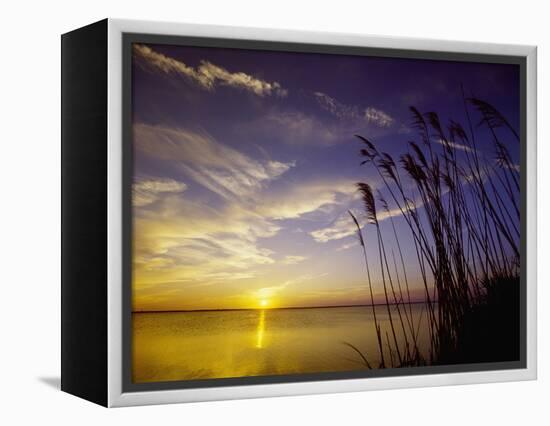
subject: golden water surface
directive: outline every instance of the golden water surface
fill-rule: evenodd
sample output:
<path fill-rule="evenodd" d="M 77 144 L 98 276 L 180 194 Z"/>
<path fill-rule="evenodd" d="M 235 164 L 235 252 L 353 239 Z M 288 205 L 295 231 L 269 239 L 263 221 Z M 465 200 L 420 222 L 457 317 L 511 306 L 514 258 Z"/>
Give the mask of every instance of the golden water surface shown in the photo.
<path fill-rule="evenodd" d="M 343 342 L 351 343 L 362 352 L 373 366 L 378 365 L 378 347 L 372 319 L 372 307 L 357 307 L 278 309 L 148 313 L 133 313 L 133 362 L 132 369 L 134 382 L 154 382 L 180 380 L 324 372 L 352 371 L 366 368 L 357 353 Z M 376 312 L 384 334 L 390 329 L 386 307 L 378 306 Z M 428 339 L 425 319 L 420 325 L 419 347 L 427 349 Z M 411 305 L 416 322 L 422 321 L 423 312 L 422 305 Z"/>

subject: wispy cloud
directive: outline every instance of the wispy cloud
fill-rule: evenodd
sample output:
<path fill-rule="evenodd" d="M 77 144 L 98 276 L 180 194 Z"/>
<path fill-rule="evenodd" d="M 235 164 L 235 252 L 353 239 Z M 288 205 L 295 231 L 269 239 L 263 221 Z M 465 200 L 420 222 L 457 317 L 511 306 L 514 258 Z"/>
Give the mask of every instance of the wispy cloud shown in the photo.
<path fill-rule="evenodd" d="M 259 239 L 275 235 L 281 229 L 266 219 L 246 210 L 232 206 L 215 209 L 200 201 L 178 197 L 171 197 L 165 194 L 158 201 L 154 210 L 137 211 L 135 217 L 135 225 L 140 231 L 134 238 L 134 260 L 136 287 L 138 293 L 143 285 L 147 286 L 156 283 L 182 281 L 213 285 L 220 281 L 240 280 L 254 277 L 254 266 L 275 264 L 274 252 L 260 245 Z"/>
<path fill-rule="evenodd" d="M 288 104 L 274 106 L 253 119 L 238 124 L 234 127 L 246 137 L 265 138 L 267 134 L 272 139 L 276 139 L 282 143 L 293 146 L 317 146 L 326 147 L 344 143 L 351 140 L 356 133 L 367 131 L 374 136 L 384 134 L 396 129 L 392 127 L 394 120 L 390 115 L 373 107 L 365 109 L 358 106 L 344 104 L 322 92 L 313 92 L 311 96 L 315 104 L 308 105 L 308 109 L 297 109 Z M 327 112 L 329 116 L 319 111 L 318 107 Z"/>
<path fill-rule="evenodd" d="M 158 160 L 169 170 L 178 170 L 189 179 L 186 184 L 174 179 L 142 179 L 134 185 L 135 226 L 139 231 L 134 240 L 135 301 L 140 306 L 144 306 L 156 299 L 155 286 L 164 292 L 169 282 L 173 288 L 202 288 L 251 279 L 256 276 L 255 268 L 275 263 L 275 252 L 261 245 L 261 240 L 276 235 L 280 229 L 271 216 L 266 217 L 255 211 L 255 200 L 259 193 L 273 181 L 293 167 L 293 163 L 284 163 L 272 159 L 256 160 L 216 140 L 208 134 L 160 126 L 135 124 L 133 135 L 138 157 Z M 189 188 L 193 183 L 221 196 L 215 203 L 211 203 L 212 197 L 196 197 L 196 187 Z M 190 191 L 190 197 L 175 196 L 184 191 Z"/>
<path fill-rule="evenodd" d="M 352 122 L 363 121 L 381 127 L 389 127 L 393 124 L 394 120 L 389 114 L 379 109 L 370 106 L 363 110 L 362 108 L 356 105 L 347 105 L 324 93 L 320 92 L 314 92 L 314 96 L 320 106 L 334 116 L 341 120 L 352 121 Z"/>
<path fill-rule="evenodd" d="M 181 288 L 201 289 L 200 293 L 210 291 L 220 291 L 233 283 L 240 286 L 244 282 L 253 287 L 258 283 L 274 283 L 271 289 L 262 291 L 274 295 L 290 285 L 307 280 L 307 277 L 289 278 L 276 285 L 275 274 L 284 276 L 284 269 L 276 265 L 299 265 L 308 258 L 304 255 L 279 253 L 264 246 L 266 240 L 279 234 L 288 220 L 305 217 L 320 209 L 319 203 L 302 203 L 307 197 L 295 198 L 299 194 L 307 194 L 312 187 L 320 194 L 328 205 L 346 204 L 349 194 L 344 190 L 354 187 L 343 182 L 336 184 L 309 182 L 297 185 L 295 190 L 290 192 L 283 191 L 274 193 L 265 190 L 259 197 L 262 206 L 225 199 L 221 207 L 208 206 L 208 200 L 198 200 L 191 197 L 180 197 L 168 192 L 160 192 L 153 208 L 135 206 L 135 227 L 141 231 L 135 235 L 134 246 L 134 283 L 136 306 L 142 307 L 161 302 L 152 302 L 157 294 L 154 287 L 165 295 L 167 290 Z M 171 293 L 175 299 L 163 301 L 161 306 L 184 306 L 183 294 Z M 281 206 L 282 212 L 277 210 L 277 205 Z"/>
<path fill-rule="evenodd" d="M 282 259 L 282 263 L 284 264 L 291 265 L 300 263 L 307 259 L 307 257 L 306 256 L 294 255 L 287 255 Z"/>
<path fill-rule="evenodd" d="M 439 144 L 443 146 L 448 146 L 455 149 L 468 152 L 473 152 L 473 149 L 466 145 L 461 144 L 456 142 L 446 141 L 443 140 L 438 138 L 436 141 Z"/>
<path fill-rule="evenodd" d="M 262 200 L 262 204 L 258 206 L 256 211 L 264 216 L 279 220 L 288 219 L 295 219 L 321 210 L 322 214 L 328 206 L 348 204 L 356 191 L 352 180 L 337 179 L 336 180 L 316 181 L 303 182 L 286 187 L 280 192 L 271 193 L 264 196 Z"/>
<path fill-rule="evenodd" d="M 160 195 L 170 193 L 175 194 L 184 192 L 187 188 L 187 184 L 168 178 L 151 178 L 147 179 L 141 179 L 133 184 L 133 190 L 132 201 L 134 206 L 142 207 L 153 203 L 158 200 Z"/>
<path fill-rule="evenodd" d="M 391 126 L 394 121 L 392 117 L 383 111 L 372 107 L 368 107 L 365 111 L 364 116 L 367 121 L 375 124 L 381 127 L 387 127 Z"/>
<path fill-rule="evenodd" d="M 346 105 L 338 101 L 334 98 L 324 93 L 320 92 L 314 92 L 314 96 L 320 106 L 325 110 L 329 112 L 334 116 L 340 119 L 349 119 L 354 120 L 360 118 L 360 109 L 356 106 Z"/>
<path fill-rule="evenodd" d="M 338 240 L 355 235 L 357 231 L 356 227 L 347 211 L 344 211 L 331 223 L 327 226 L 310 232 L 311 237 L 317 242 L 324 243 L 335 240 Z M 377 214 L 378 221 L 381 222 L 392 217 L 398 217 L 402 216 L 401 210 L 396 207 L 395 208 L 386 210 L 380 209 Z M 360 214 L 360 210 L 354 212 L 355 216 L 359 219 L 362 228 L 367 222 L 363 220 L 364 214 Z M 336 249 L 339 251 L 346 250 L 354 245 L 345 244 Z M 418 203 L 414 206 L 418 208 L 422 206 L 422 203 Z M 410 208 L 413 208 L 412 203 Z"/>
<path fill-rule="evenodd" d="M 310 232 L 311 237 L 317 242 L 324 243 L 329 242 L 327 241 L 337 240 L 354 235 L 356 231 L 349 215 L 346 211 L 344 214 L 342 214 L 328 226 Z"/>
<path fill-rule="evenodd" d="M 244 198 L 261 189 L 263 185 L 285 173 L 295 165 L 291 162 L 285 163 L 272 160 L 260 162 L 232 148 L 217 141 L 206 133 L 202 134 L 184 129 L 175 129 L 162 126 L 154 126 L 137 123 L 134 127 L 134 142 L 136 147 L 148 156 L 175 163 L 190 178 L 201 185 L 224 198 Z"/>
<path fill-rule="evenodd" d="M 336 251 L 344 251 L 352 248 L 357 246 L 359 242 L 355 241 L 351 241 L 353 242 L 343 244 L 336 249 Z"/>
<path fill-rule="evenodd" d="M 134 53 L 137 58 L 141 60 L 143 65 L 161 72 L 167 75 L 177 76 L 186 78 L 198 85 L 202 88 L 208 90 L 214 90 L 217 85 L 222 85 L 245 90 L 260 96 L 267 96 L 274 95 L 282 97 L 287 95 L 288 91 L 281 87 L 280 83 L 276 82 L 270 82 L 263 80 L 242 72 L 231 72 L 224 68 L 207 61 L 201 61 L 200 65 L 195 68 L 186 64 L 180 60 L 175 59 L 162 53 L 156 51 L 147 45 L 139 44 L 134 44 Z"/>

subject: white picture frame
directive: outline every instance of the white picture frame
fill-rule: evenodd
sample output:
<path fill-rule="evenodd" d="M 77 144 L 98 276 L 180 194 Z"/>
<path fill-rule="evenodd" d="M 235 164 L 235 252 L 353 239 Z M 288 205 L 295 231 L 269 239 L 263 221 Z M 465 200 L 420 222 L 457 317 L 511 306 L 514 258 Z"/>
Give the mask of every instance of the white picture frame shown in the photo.
<path fill-rule="evenodd" d="M 537 231 L 536 227 L 537 143 L 537 52 L 534 46 L 508 45 L 361 35 L 291 31 L 276 29 L 267 29 L 108 19 L 107 24 L 107 167 L 107 266 L 107 325 L 106 342 L 107 352 L 106 405 L 111 407 L 282 396 L 451 385 L 528 380 L 537 378 L 537 326 L 536 269 Z M 526 368 L 500 370 L 411 375 L 303 382 L 238 385 L 200 388 L 133 391 L 125 391 L 123 383 L 124 343 L 122 318 L 124 301 L 123 284 L 123 192 L 123 125 L 124 121 L 123 88 L 123 35 L 128 33 L 273 42 L 336 46 L 364 47 L 416 52 L 442 52 L 461 55 L 504 55 L 525 59 L 526 99 L 525 143 L 526 169 L 521 171 L 525 175 L 526 209 L 526 259 L 524 264 L 526 280 Z"/>

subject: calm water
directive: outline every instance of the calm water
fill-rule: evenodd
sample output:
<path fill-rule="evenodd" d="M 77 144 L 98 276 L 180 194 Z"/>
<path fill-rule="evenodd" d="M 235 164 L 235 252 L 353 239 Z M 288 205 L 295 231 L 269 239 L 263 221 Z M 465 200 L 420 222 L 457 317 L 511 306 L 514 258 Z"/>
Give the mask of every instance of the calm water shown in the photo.
<path fill-rule="evenodd" d="M 372 317 L 372 307 L 340 307 L 332 308 L 220 311 L 157 313 L 133 313 L 133 382 L 141 382 L 217 378 L 301 373 L 349 371 L 364 369 L 358 355 L 342 342 L 349 342 L 361 350 L 373 365 L 378 365 L 378 350 Z M 416 324 L 420 321 L 419 347 L 427 349 L 428 335 L 422 305 L 411 305 Z M 378 306 L 376 314 L 382 326 L 382 333 L 390 332 L 386 307 Z"/>

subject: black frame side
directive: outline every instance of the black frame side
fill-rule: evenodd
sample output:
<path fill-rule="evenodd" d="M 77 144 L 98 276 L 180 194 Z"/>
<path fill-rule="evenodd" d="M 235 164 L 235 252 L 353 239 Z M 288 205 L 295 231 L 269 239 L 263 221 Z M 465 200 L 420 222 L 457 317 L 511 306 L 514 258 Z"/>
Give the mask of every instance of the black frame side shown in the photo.
<path fill-rule="evenodd" d="M 61 390 L 107 407 L 107 70 L 107 48 L 108 34 L 107 19 L 97 22 L 61 36 L 61 77 L 62 81 L 61 98 L 61 189 L 62 195 L 61 212 Z"/>

